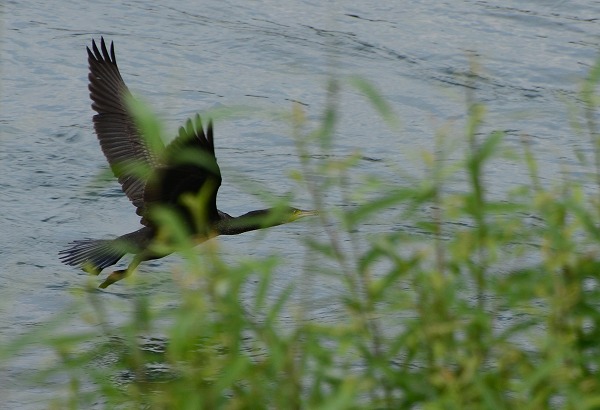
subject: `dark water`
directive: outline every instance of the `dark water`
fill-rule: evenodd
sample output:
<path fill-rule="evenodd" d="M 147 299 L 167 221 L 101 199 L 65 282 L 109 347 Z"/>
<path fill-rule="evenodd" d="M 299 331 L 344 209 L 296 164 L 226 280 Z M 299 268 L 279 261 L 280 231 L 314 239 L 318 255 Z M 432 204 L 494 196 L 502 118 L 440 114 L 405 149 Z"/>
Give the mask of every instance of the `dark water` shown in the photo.
<path fill-rule="evenodd" d="M 431 148 L 437 128 L 447 126 L 450 134 L 460 135 L 465 114 L 466 73 L 471 55 L 482 66 L 475 95 L 487 104 L 489 128 L 507 130 L 507 142 L 516 144 L 522 134 L 531 137 L 543 177 L 550 182 L 561 179 L 561 168 L 583 174 L 587 171 L 576 162 L 574 152 L 590 150 L 589 142 L 570 128 L 567 106 L 580 104 L 576 96 L 582 78 L 598 54 L 600 38 L 600 2 L 588 0 L 560 1 L 465 1 L 327 2 L 308 1 L 258 2 L 210 1 L 122 2 L 34 1 L 6 1 L 0 4 L 0 190 L 0 340 L 5 341 L 46 323 L 72 302 L 74 291 L 85 287 L 86 276 L 59 263 L 55 254 L 74 238 L 114 236 L 137 228 L 138 221 L 116 183 L 94 187 L 94 178 L 107 167 L 92 131 L 85 46 L 101 35 L 115 41 L 120 68 L 129 87 L 161 114 L 172 133 L 185 118 L 195 113 L 226 106 L 250 106 L 264 113 L 289 112 L 293 100 L 301 103 L 310 119 L 317 122 L 324 104 L 327 75 L 362 75 L 376 84 L 401 118 L 401 131 L 391 131 L 357 91 L 344 87 L 341 97 L 342 121 L 333 154 L 345 155 L 359 149 L 364 156 L 378 161 L 361 161 L 356 174 L 380 174 L 393 180 L 398 169 L 418 175 L 420 151 Z M 238 182 L 242 176 L 278 195 L 294 189 L 294 183 L 285 177 L 298 166 L 288 124 L 267 114 L 221 121 L 217 126 L 217 154 L 225 179 L 219 198 L 220 208 L 235 215 L 264 205 L 259 198 L 242 191 Z M 19 382 L 53 360 L 52 353 L 38 350 L 21 355 L 1 370 L 0 395 L 5 408 L 44 408 L 51 393 L 65 381 L 33 389 Z M 281 286 L 300 272 L 303 256 L 294 244 L 310 227 L 301 223 L 283 229 L 275 228 L 266 235 L 249 234 L 222 240 L 223 251 L 231 256 L 281 254 L 298 272 L 287 270 Z M 152 279 L 145 290 L 168 298 L 174 288 L 166 271 L 180 259 L 172 257 L 140 270 Z M 491 171 L 491 193 L 500 195 L 505 189 L 527 177 L 523 168 L 499 160 Z M 335 321 L 335 306 L 316 304 L 313 315 Z M 104 295 L 117 301 L 134 292 L 126 285 L 118 285 Z M 335 301 L 335 287 L 322 286 L 316 298 Z M 296 204 L 308 207 L 307 195 L 298 192 Z M 392 223 L 370 228 L 385 231 L 399 228 Z"/>

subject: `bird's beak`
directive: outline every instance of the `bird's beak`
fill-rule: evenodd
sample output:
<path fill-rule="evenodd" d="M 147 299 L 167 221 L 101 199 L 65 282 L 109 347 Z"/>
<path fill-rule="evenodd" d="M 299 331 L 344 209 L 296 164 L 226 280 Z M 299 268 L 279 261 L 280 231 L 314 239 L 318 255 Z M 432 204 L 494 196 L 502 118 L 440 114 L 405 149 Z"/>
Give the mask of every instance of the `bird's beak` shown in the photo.
<path fill-rule="evenodd" d="M 292 220 L 295 221 L 295 220 L 309 216 L 313 216 L 318 215 L 318 211 L 312 210 L 296 210 L 292 216 Z"/>

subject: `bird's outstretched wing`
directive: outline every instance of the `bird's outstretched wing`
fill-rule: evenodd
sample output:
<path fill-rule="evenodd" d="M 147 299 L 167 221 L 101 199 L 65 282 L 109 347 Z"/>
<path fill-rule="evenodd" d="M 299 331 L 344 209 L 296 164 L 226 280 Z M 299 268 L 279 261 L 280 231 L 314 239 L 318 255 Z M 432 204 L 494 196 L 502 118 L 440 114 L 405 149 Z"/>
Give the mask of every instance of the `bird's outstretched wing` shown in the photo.
<path fill-rule="evenodd" d="M 120 74 L 116 61 L 113 42 L 111 42 L 110 53 L 102 37 L 99 50 L 95 41 L 92 41 L 92 49 L 87 48 L 89 68 L 89 88 L 92 107 L 97 113 L 93 118 L 95 130 L 102 149 L 110 165 L 113 172 L 122 186 L 123 191 L 137 209 L 137 214 L 143 216 L 145 212 L 144 192 L 147 181 L 153 171 L 160 165 L 158 161 L 158 154 L 150 149 L 149 145 L 139 131 L 128 109 L 128 101 L 130 93 Z"/>
<path fill-rule="evenodd" d="M 208 123 L 205 132 L 202 124 L 200 116 L 196 115 L 195 119 L 188 119 L 184 127 L 180 127 L 179 134 L 166 148 L 161 158 L 161 166 L 156 171 L 145 189 L 144 202 L 149 205 L 160 203 L 171 205 L 183 210 L 181 199 L 185 194 L 196 195 L 200 194 L 205 201 L 205 215 L 208 221 L 215 222 L 220 218 L 216 203 L 217 193 L 222 181 L 221 173 L 216 160 L 214 145 L 212 121 Z"/>

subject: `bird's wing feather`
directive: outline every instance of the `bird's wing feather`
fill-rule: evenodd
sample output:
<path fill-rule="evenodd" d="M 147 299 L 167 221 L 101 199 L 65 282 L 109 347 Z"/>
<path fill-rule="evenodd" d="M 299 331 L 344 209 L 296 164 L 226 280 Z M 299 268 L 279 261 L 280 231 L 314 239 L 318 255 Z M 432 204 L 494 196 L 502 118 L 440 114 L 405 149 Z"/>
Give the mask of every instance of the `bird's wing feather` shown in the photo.
<path fill-rule="evenodd" d="M 183 194 L 197 195 L 201 192 L 205 200 L 205 210 L 208 221 L 216 221 L 220 218 L 216 203 L 217 193 L 222 181 L 221 174 L 215 155 L 212 122 L 209 122 L 205 133 L 199 114 L 193 120 L 188 119 L 184 127 L 180 127 L 178 136 L 167 146 L 161 159 L 162 166 L 158 170 L 146 189 L 144 199 L 147 204 L 160 203 L 172 205 L 177 207 L 181 206 L 180 200 Z"/>
<path fill-rule="evenodd" d="M 127 99 L 130 98 L 130 93 L 121 76 L 116 61 L 113 42 L 108 50 L 102 37 L 99 49 L 93 40 L 91 49 L 87 47 L 89 68 L 89 88 L 92 107 L 98 114 L 93 117 L 94 125 L 102 150 L 106 157 L 114 174 L 118 179 L 124 192 L 136 208 L 138 215 L 143 215 L 145 209 L 144 196 L 145 186 L 150 175 L 159 165 L 157 154 L 149 149 L 148 145 L 142 136 L 127 108 Z"/>

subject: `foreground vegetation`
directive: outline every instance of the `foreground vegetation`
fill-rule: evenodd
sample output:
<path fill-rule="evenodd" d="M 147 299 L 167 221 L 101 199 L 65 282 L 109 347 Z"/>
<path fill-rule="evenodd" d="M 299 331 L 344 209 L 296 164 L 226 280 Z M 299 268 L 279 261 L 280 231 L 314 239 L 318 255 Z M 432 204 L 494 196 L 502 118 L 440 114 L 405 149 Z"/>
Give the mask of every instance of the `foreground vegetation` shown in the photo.
<path fill-rule="evenodd" d="M 574 132 L 590 138 L 595 151 L 581 161 L 590 167 L 597 189 L 588 193 L 589 181 L 573 181 L 566 172 L 561 183 L 550 187 L 538 178 L 536 160 L 527 140 L 507 153 L 503 132 L 481 133 L 484 109 L 473 96 L 469 96 L 463 159 L 447 161 L 449 136 L 440 131 L 430 152 L 423 155 L 428 174 L 421 180 L 404 181 L 393 188 L 374 176 L 353 197 L 348 182 L 360 155 L 323 160 L 335 142 L 338 110 L 336 95 L 340 87 L 356 87 L 393 127 L 396 120 L 389 106 L 368 83 L 358 79 L 330 84 L 330 97 L 319 128 L 310 131 L 299 107 L 291 115 L 301 166 L 295 178 L 306 187 L 319 214 L 313 233 L 302 240 L 306 259 L 304 281 L 317 287 L 320 280 L 337 281 L 342 314 L 332 323 L 304 316 L 298 281 L 276 293 L 272 285 L 276 269 L 286 263 L 274 257 L 224 261 L 216 240 L 194 250 L 168 213 L 159 216 L 186 261 L 175 280 L 180 303 L 167 309 L 157 301 L 159 291 L 130 299 L 130 313 L 119 324 L 106 320 L 106 294 L 93 291 L 81 293 L 77 308 L 90 330 L 73 335 L 60 320 L 35 336 L 35 342 L 53 348 L 60 360 L 41 375 L 43 380 L 65 374 L 70 382 L 48 406 L 84 408 L 99 404 L 108 408 L 323 408 L 537 409 L 555 407 L 585 409 L 600 408 L 600 136 L 596 122 L 600 59 L 582 84 L 579 110 L 574 115 Z M 490 198 L 484 177 L 491 162 L 500 158 L 525 164 L 530 178 L 499 200 Z M 356 232 L 384 212 L 390 229 L 366 238 Z M 337 209 L 326 204 L 324 193 L 336 189 L 352 207 Z M 34 341 L 31 335 L 8 346 L 4 352 L 13 352 Z M 450 192 L 445 188 L 457 178 L 466 181 L 465 190 Z M 414 229 L 394 229 L 394 221 L 401 221 Z M 283 314 L 295 320 L 282 324 Z M 252 282 L 254 292 L 242 291 Z"/>

